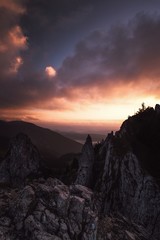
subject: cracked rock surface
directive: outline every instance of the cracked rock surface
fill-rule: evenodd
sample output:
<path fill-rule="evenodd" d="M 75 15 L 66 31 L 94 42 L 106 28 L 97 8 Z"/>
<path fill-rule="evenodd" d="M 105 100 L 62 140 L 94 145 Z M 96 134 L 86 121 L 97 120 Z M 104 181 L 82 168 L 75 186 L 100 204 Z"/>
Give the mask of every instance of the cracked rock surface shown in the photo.
<path fill-rule="evenodd" d="M 24 239 L 39 240 L 54 240 L 87 239 L 96 239 L 97 223 L 97 214 L 92 210 L 91 203 L 93 195 L 92 191 L 83 186 L 76 185 L 68 187 L 58 180 L 50 178 L 46 180 L 42 179 L 36 180 L 31 184 L 26 186 L 22 189 L 1 189 L 1 196 L 0 209 L 5 210 L 0 213 L 0 239 L 9 240 L 17 239 L 18 240 Z"/>

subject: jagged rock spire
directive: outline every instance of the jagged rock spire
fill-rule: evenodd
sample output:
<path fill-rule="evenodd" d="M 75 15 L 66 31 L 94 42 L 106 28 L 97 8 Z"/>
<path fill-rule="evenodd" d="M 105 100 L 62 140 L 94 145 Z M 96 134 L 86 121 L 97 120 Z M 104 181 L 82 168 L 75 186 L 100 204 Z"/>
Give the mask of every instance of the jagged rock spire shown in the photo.
<path fill-rule="evenodd" d="M 86 139 L 86 143 L 91 144 L 92 144 L 92 139 L 90 135 L 88 133 L 88 135 Z"/>
<path fill-rule="evenodd" d="M 10 148 L 8 152 L 7 156 L 3 161 L 0 166 L 0 183 L 6 183 L 13 186 L 23 186 L 27 177 L 35 176 L 39 174 L 40 172 L 40 157 L 38 151 L 35 146 L 31 143 L 31 141 L 28 136 L 22 133 L 21 133 L 12 139 Z"/>
<path fill-rule="evenodd" d="M 91 184 L 92 179 L 93 175 L 93 171 L 94 155 L 94 149 L 92 144 L 92 140 L 90 135 L 88 135 L 86 139 L 86 141 L 82 149 L 82 153 L 80 158 L 79 161 L 79 167 L 77 177 L 75 182 L 76 184 L 80 184 L 86 186 L 90 186 Z"/>

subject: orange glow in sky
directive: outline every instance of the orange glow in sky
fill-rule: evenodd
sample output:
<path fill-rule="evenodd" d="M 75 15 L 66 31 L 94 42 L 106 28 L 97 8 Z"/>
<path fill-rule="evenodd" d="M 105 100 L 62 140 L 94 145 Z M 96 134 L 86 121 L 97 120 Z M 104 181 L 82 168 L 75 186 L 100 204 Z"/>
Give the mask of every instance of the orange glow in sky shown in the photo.
<path fill-rule="evenodd" d="M 25 49 L 26 47 L 27 37 L 24 36 L 22 32 L 22 30 L 20 26 L 16 26 L 9 32 L 9 36 L 13 45 L 22 49 Z"/>
<path fill-rule="evenodd" d="M 120 126 L 124 120 L 136 113 L 141 106 L 141 103 L 145 102 L 145 105 L 148 106 L 154 107 L 159 100 L 153 97 L 141 98 L 126 98 L 124 102 L 117 99 L 112 99 L 109 104 L 106 100 L 106 102 L 86 102 L 86 104 L 81 104 L 77 102 L 70 102 L 63 99 L 61 100 L 63 105 L 68 107 L 68 108 L 60 110 L 57 109 L 53 110 L 48 109 L 46 110 L 34 108 L 25 109 L 25 110 L 22 109 L 19 111 L 16 110 L 4 111 L 2 115 L 6 119 L 10 120 L 14 120 L 19 119 L 26 121 L 33 122 L 36 124 L 44 125 L 45 122 L 45 126 L 54 124 L 55 127 L 58 124 L 62 125 L 68 129 L 68 126 L 71 126 L 78 130 L 83 132 L 83 126 L 88 128 L 91 131 L 96 132 L 100 131 L 102 132 L 109 128 L 111 130 L 118 130 Z M 13 119 L 13 115 L 15 118 Z"/>
<path fill-rule="evenodd" d="M 17 73 L 20 67 L 23 63 L 23 62 L 22 58 L 18 56 L 18 58 L 17 56 L 11 65 L 10 72 L 11 73 Z"/>

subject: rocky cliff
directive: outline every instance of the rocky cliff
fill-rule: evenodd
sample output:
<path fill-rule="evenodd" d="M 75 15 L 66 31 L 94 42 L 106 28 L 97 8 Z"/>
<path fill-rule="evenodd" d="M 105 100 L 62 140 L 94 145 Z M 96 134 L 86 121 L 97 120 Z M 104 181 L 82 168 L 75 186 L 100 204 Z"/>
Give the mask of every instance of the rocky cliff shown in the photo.
<path fill-rule="evenodd" d="M 57 179 L 50 178 L 44 175 L 43 169 L 40 156 L 37 150 L 26 135 L 20 134 L 13 139 L 8 153 L 6 157 L 0 165 L 0 239 L 5 240 L 41 240 L 126 240 L 160 240 L 160 183 L 159 178 L 160 162 L 159 164 L 160 155 L 159 151 L 160 147 L 160 106 L 157 104 L 155 109 L 149 108 L 139 112 L 125 121 L 118 132 L 109 134 L 105 140 L 93 147 L 91 138 L 88 136 L 79 159 L 76 181 L 72 184 L 67 186 Z"/>
<path fill-rule="evenodd" d="M 136 223 L 144 226 L 148 234 L 148 239 L 156 240 L 160 239 L 160 232 L 159 228 L 160 222 L 160 193 L 159 178 L 160 174 L 159 169 L 159 153 L 160 133 L 159 135 L 160 121 L 159 109 L 157 105 L 156 108 L 147 108 L 145 111 L 138 113 L 124 122 L 120 130 L 114 134 L 113 133 L 109 135 L 100 147 L 98 152 L 99 160 L 103 160 L 104 164 L 100 179 L 97 181 L 97 185 L 96 187 L 100 198 L 99 211 L 105 215 L 115 214 L 119 213 Z"/>

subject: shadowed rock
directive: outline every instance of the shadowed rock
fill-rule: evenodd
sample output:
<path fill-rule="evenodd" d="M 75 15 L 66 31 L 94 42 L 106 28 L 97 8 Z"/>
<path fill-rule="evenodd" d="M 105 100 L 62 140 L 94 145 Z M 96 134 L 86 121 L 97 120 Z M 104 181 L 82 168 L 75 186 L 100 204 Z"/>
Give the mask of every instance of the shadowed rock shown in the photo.
<path fill-rule="evenodd" d="M 97 215 L 90 205 L 91 200 L 93 193 L 85 187 L 74 186 L 68 187 L 58 180 L 50 178 L 46 180 L 36 180 L 31 184 L 26 186 L 21 190 L 14 192 L 13 190 L 1 192 L 1 200 L 5 195 L 6 201 L 6 206 L 7 212 L 3 221 L 3 215 L 0 211 L 0 239 L 11 240 L 11 239 L 22 240 L 22 239 L 29 240 L 72 240 L 76 239 L 85 240 L 96 240 L 97 224 Z"/>
<path fill-rule="evenodd" d="M 40 157 L 38 152 L 36 148 L 31 142 L 27 135 L 21 133 L 16 136 L 16 137 L 12 139 L 10 148 L 8 152 L 7 156 L 3 161 L 0 166 L 0 183 L 8 184 L 12 186 L 22 186 L 24 185 L 27 178 L 37 177 L 40 173 Z"/>
<path fill-rule="evenodd" d="M 106 216 L 109 214 L 115 214 L 120 213 L 138 224 L 145 226 L 148 235 L 148 239 L 156 240 L 160 239 L 160 232 L 159 228 L 160 222 L 160 189 L 157 178 L 150 175 L 148 165 L 155 161 L 158 168 L 159 164 L 156 159 L 158 155 L 155 155 L 154 149 L 158 148 L 159 140 L 160 142 L 159 133 L 154 131 L 159 125 L 159 117 L 156 113 L 157 110 L 150 108 L 145 110 L 145 111 L 130 118 L 124 122 L 119 132 L 107 138 L 99 151 L 100 153 L 105 147 L 104 166 L 101 180 L 98 184 L 97 188 L 100 193 L 101 200 L 99 206 L 99 211 Z M 154 141 L 154 138 L 159 139 L 153 148 L 149 141 Z M 154 175 L 157 166 L 155 165 L 152 171 L 153 175 Z M 152 136 L 152 130 L 155 133 Z M 145 155 L 148 151 L 148 156 Z"/>
<path fill-rule="evenodd" d="M 90 136 L 91 135 L 88 135 L 85 143 L 82 149 L 82 153 L 79 159 L 79 167 L 75 184 L 80 184 L 86 186 L 91 186 L 92 182 L 93 174 L 94 154 L 94 149 L 92 144 L 92 140 Z"/>

